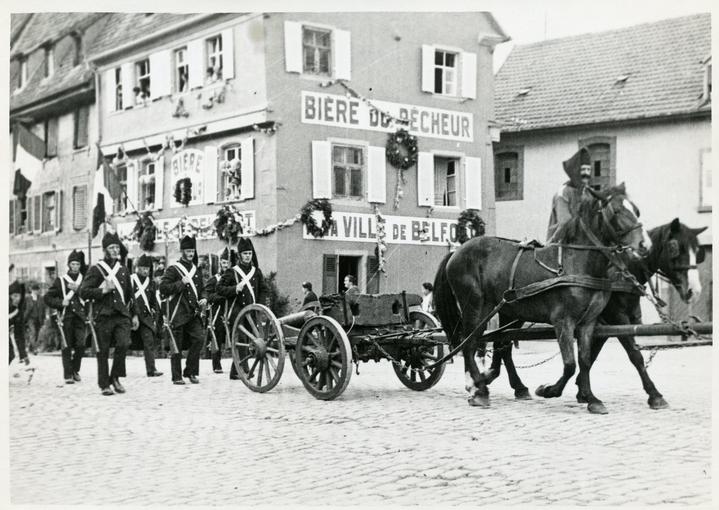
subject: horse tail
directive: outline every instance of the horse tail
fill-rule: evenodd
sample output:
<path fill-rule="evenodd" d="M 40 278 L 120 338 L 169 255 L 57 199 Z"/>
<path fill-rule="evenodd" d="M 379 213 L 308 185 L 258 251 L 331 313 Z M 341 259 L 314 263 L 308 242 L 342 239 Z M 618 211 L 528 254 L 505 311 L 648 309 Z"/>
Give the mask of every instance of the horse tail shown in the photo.
<path fill-rule="evenodd" d="M 457 345 L 462 329 L 462 322 L 460 312 L 457 306 L 456 298 L 451 288 L 447 275 L 446 266 L 452 254 L 451 252 L 444 257 L 440 264 L 435 277 L 433 292 L 433 299 L 435 310 L 441 323 L 450 344 L 453 348 Z"/>

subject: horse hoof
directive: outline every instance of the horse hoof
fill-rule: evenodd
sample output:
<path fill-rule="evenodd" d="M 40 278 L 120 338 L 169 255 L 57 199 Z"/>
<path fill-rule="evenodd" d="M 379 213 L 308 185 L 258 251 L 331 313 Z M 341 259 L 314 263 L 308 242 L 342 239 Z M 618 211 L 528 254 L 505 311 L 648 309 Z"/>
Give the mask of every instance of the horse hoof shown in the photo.
<path fill-rule="evenodd" d="M 608 412 L 603 403 L 599 402 L 593 402 L 588 405 L 588 411 L 593 414 L 608 414 Z"/>
<path fill-rule="evenodd" d="M 528 389 L 527 388 L 523 388 L 521 389 L 515 390 L 515 399 L 520 400 L 531 400 L 532 398 L 530 393 Z"/>
<path fill-rule="evenodd" d="M 587 399 L 584 396 L 584 395 L 578 392 L 576 396 L 576 399 L 578 403 L 588 403 Z"/>
<path fill-rule="evenodd" d="M 662 396 L 657 397 L 650 397 L 648 401 L 650 408 L 656 410 L 669 408 L 668 404 Z"/>
<path fill-rule="evenodd" d="M 550 396 L 548 392 L 548 387 L 545 385 L 541 385 L 535 389 L 535 395 L 542 397 L 549 398 Z"/>
<path fill-rule="evenodd" d="M 470 406 L 488 408 L 490 407 L 489 397 L 478 396 L 468 397 L 468 403 Z"/>

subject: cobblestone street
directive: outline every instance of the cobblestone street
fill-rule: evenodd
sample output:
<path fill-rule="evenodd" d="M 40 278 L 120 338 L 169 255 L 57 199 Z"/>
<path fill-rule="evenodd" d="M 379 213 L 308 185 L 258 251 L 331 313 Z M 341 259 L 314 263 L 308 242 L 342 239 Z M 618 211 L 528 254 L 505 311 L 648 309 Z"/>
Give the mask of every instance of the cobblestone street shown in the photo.
<path fill-rule="evenodd" d="M 10 380 L 10 496 L 13 504 L 257 505 L 432 504 L 520 504 L 605 505 L 677 503 L 687 505 L 711 504 L 711 346 L 657 352 L 649 371 L 670 405 L 668 410 L 650 411 L 637 374 L 616 341 L 606 346 L 593 371 L 593 388 L 611 413 L 604 416 L 591 415 L 573 399 L 577 388 L 570 383 L 561 399 L 516 401 L 504 373 L 491 387 L 491 409 L 470 408 L 466 403 L 461 357 L 448 367 L 437 387 L 419 394 L 403 387 L 387 362 L 363 364 L 339 400 L 324 403 L 308 395 L 287 364 L 281 384 L 268 394 L 251 393 L 240 381 L 228 381 L 229 360 L 224 360 L 225 375 L 212 374 L 210 362 L 202 359 L 199 385 L 173 386 L 169 380 L 169 360 L 157 360 L 164 377 L 146 379 L 142 357 L 128 358 L 127 394 L 103 398 L 96 385 L 95 359 L 84 359 L 82 384 L 62 385 L 60 358 L 46 355 L 33 358 L 38 368 L 30 386 L 23 377 Z M 533 390 L 540 384 L 555 381 L 562 369 L 558 357 L 538 367 L 519 371 L 526 385 Z M 557 350 L 556 343 L 524 342 L 515 355 L 518 366 L 543 360 Z"/>

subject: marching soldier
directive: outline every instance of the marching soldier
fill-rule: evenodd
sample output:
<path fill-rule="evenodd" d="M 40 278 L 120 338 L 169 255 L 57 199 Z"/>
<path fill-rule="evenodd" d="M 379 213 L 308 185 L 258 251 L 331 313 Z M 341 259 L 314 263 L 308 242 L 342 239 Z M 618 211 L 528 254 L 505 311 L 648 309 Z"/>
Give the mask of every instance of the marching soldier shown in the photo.
<path fill-rule="evenodd" d="M 87 269 L 83 251 L 72 250 L 67 259 L 68 272 L 55 280 L 44 296 L 45 304 L 56 311 L 53 315 L 57 323 L 61 340 L 61 352 L 64 378 L 67 385 L 82 381 L 79 373 L 84 354 L 87 335 L 86 326 L 87 314 L 86 316 L 85 300 L 81 298 L 78 292 Z"/>
<path fill-rule="evenodd" d="M 151 257 L 143 254 L 138 259 L 136 263 L 136 273 L 131 275 L 133 291 L 133 316 L 132 320 L 133 330 L 137 331 L 143 343 L 143 350 L 147 376 L 153 378 L 164 374 L 156 369 L 154 352 L 156 345 L 156 338 L 159 332 L 159 324 L 160 304 L 157 300 L 156 287 L 151 275 L 153 263 Z"/>
<path fill-rule="evenodd" d="M 221 254 L 219 260 L 219 270 L 217 274 L 212 276 L 206 283 L 206 291 L 210 309 L 208 313 L 208 319 L 209 323 L 207 326 L 209 334 L 213 335 L 217 343 L 217 350 L 213 349 L 212 356 L 213 372 L 219 374 L 223 373 L 221 362 L 222 353 L 226 344 L 226 330 L 224 325 L 222 319 L 227 303 L 224 297 L 220 296 L 217 292 L 217 285 L 221 279 L 222 275 L 232 266 L 235 261 L 235 252 L 225 248 Z"/>
<path fill-rule="evenodd" d="M 80 297 L 91 302 L 89 306 L 89 323 L 92 333 L 97 339 L 98 385 L 106 396 L 113 395 L 113 388 L 118 393 L 126 393 L 118 378 L 126 376 L 125 357 L 130 344 L 132 287 L 128 270 L 120 261 L 124 248 L 116 233 L 106 233 L 102 240 L 102 246 L 106 256 L 90 269 L 80 287 Z M 109 351 L 112 343 L 116 345 L 111 369 L 108 373 L 108 363 Z"/>
<path fill-rule="evenodd" d="M 163 296 L 168 298 L 169 315 L 165 317 L 169 324 L 171 341 L 176 344 L 178 352 L 172 354 L 171 360 L 172 378 L 174 384 L 184 385 L 183 376 L 189 378 L 191 383 L 198 385 L 199 363 L 205 332 L 202 326 L 200 309 L 206 306 L 207 301 L 201 275 L 195 263 L 196 257 L 196 242 L 193 237 L 185 236 L 180 242 L 181 259 L 168 267 L 164 272 L 160 285 L 160 291 Z M 184 339 L 188 339 L 190 343 L 184 372 L 181 372 L 182 346 Z"/>
<path fill-rule="evenodd" d="M 251 240 L 247 238 L 241 238 L 238 244 L 239 263 L 226 271 L 217 285 L 217 293 L 227 301 L 226 311 L 224 317 L 224 322 L 231 339 L 231 332 L 229 328 L 233 325 L 236 318 L 242 308 L 249 304 L 256 303 L 266 304 L 269 297 L 269 293 L 262 273 L 258 266 L 258 260 Z M 234 361 L 230 373 L 230 379 L 239 379 Z"/>
<path fill-rule="evenodd" d="M 9 310 L 8 319 L 10 331 L 9 336 L 9 365 L 17 355 L 21 363 L 29 364 L 29 359 L 25 345 L 25 319 L 24 314 L 25 302 L 25 289 L 24 285 L 16 280 L 9 287 Z"/>

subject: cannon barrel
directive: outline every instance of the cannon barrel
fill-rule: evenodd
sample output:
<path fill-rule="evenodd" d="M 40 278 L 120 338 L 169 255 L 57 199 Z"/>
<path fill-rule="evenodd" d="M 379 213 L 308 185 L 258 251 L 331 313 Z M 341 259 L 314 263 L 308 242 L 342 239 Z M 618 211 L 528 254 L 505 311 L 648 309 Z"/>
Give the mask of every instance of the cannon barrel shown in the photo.
<path fill-rule="evenodd" d="M 290 314 L 279 318 L 280 323 L 284 326 L 288 326 L 297 328 L 301 328 L 304 324 L 308 320 L 316 315 L 312 310 L 308 310 Z"/>

